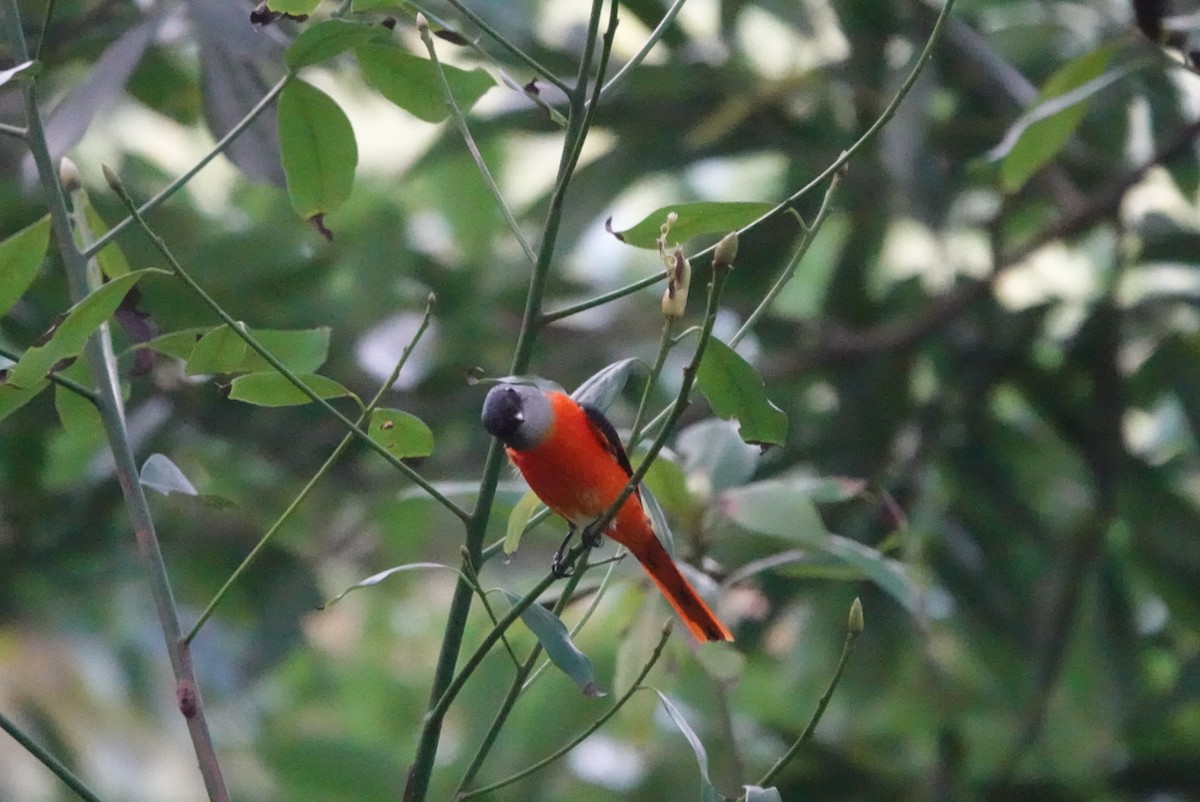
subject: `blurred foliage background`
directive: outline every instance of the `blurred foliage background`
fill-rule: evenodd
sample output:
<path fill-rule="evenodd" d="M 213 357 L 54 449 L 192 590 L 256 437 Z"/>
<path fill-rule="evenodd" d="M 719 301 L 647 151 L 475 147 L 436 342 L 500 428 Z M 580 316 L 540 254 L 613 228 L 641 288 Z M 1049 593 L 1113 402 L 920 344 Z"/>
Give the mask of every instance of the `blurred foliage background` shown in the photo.
<path fill-rule="evenodd" d="M 783 799 L 1192 799 L 1200 797 L 1200 214 L 1200 77 L 1183 66 L 1196 41 L 1146 4 L 960 0 L 930 63 L 892 121 L 852 157 L 828 217 L 796 275 L 741 347 L 790 421 L 785 444 L 759 454 L 697 402 L 670 448 L 659 494 L 684 555 L 724 578 L 717 607 L 738 636 L 733 648 L 698 649 L 678 632 L 649 681 L 675 699 L 707 746 L 714 783 L 726 795 L 755 780 L 803 730 L 837 663 L 851 599 L 862 596 L 867 628 L 815 737 L 777 780 Z M 469 505 L 487 446 L 467 371 L 507 372 L 530 271 L 453 126 L 427 124 L 386 103 L 344 55 L 303 71 L 347 111 L 360 147 L 350 199 L 325 219 L 332 242 L 294 214 L 283 187 L 272 111 L 148 219 L 201 284 L 236 318 L 260 329 L 331 329 L 326 375 L 369 398 L 415 331 L 430 292 L 438 297 L 432 326 L 385 402 L 424 419 L 437 444 L 416 466 Z M 224 601 L 193 645 L 211 725 L 235 798 L 291 802 L 396 799 L 412 757 L 456 575 L 449 571 L 404 572 L 321 611 L 317 605 L 369 574 L 410 561 L 458 562 L 461 526 L 367 449 L 353 443 Z M 627 228 L 663 205 L 701 200 L 778 201 L 813 179 L 879 117 L 929 36 L 938 8 L 921 0 L 690 0 L 644 64 L 602 104 L 570 192 L 547 292 L 548 310 L 586 299 L 662 270 L 656 253 L 623 246 L 603 227 Z M 119 489 L 96 426 L 71 426 L 49 390 L 0 422 L 0 710 L 75 769 L 101 797 L 133 801 L 204 799 Z M 134 198 L 147 199 L 197 161 L 283 74 L 286 42 L 315 20 L 252 27 L 249 6 L 233 0 L 59 1 L 43 33 L 44 3 L 20 0 L 22 26 L 40 51 L 52 146 L 75 159 L 92 202 L 109 225 L 125 215 L 100 173 L 101 161 L 118 168 Z M 343 429 L 313 405 L 272 409 L 230 401 L 214 378 L 185 376 L 179 361 L 161 357 L 149 374 L 129 377 L 129 426 L 139 459 L 165 453 L 214 504 L 176 495 L 151 499 L 185 628 L 337 444 Z M 568 759 L 487 798 L 522 800 L 696 800 L 696 758 L 650 693 L 642 693 Z M 474 135 L 523 225 L 536 237 L 556 168 L 562 129 L 517 87 L 534 77 L 453 8 L 432 2 L 423 8 L 495 57 L 439 40 L 442 57 L 498 79 L 470 115 Z M 654 359 L 661 326 L 658 285 L 553 325 L 540 339 L 533 371 L 571 388 L 616 359 Z M 752 480 L 799 492 L 820 476 L 843 488 L 806 524 L 887 553 L 913 595 L 909 603 L 814 548 L 744 531 L 730 511 Z M 597 615 L 577 639 L 606 691 L 620 690 L 645 660 L 668 613 L 634 566 L 623 564 Z M 498 779 L 544 756 L 608 708 L 551 670 L 522 699 L 480 779 Z M 476 0 L 469 8 L 559 75 L 574 75 L 588 3 Z M 468 685 L 447 719 L 430 799 L 448 799 L 512 673 L 507 655 L 495 651 Z M 716 332 L 727 339 L 761 299 L 801 236 L 795 217 L 780 215 L 744 234 Z M 53 252 L 24 298 L 0 320 L 0 344 L 14 355 L 33 344 L 70 302 Z M 0 235 L 21 230 L 46 212 L 23 141 L 0 136 Z M 1076 122 L 1036 136 L 1050 151 L 1007 160 L 998 148 L 1062 82 L 1085 87 Z M 0 737 L 0 799 L 28 802 L 74 798 L 21 747 Z M 543 574 L 562 527 L 550 521 L 485 569 L 484 584 L 518 590 Z M 217 323 L 177 281 L 145 279 L 141 304 L 162 333 Z M 629 59 L 666 11 L 661 0 L 623 2 L 613 60 Z M 361 18 L 397 17 L 396 35 L 419 55 L 411 5 L 371 4 Z M 163 265 L 146 236 L 130 227 L 117 241 L 133 268 Z M 525 488 L 505 474 L 489 543 Z M 25 124 L 15 80 L 0 88 L 0 122 Z M 627 433 L 642 387 L 634 379 L 609 415 Z M 673 353 L 653 400 L 671 400 L 686 354 Z M 820 188 L 793 204 L 811 222 Z M 691 313 L 698 323 L 703 272 L 698 262 Z M 466 642 L 490 627 L 475 608 Z M 543 82 L 541 100 L 555 106 L 562 96 Z"/>

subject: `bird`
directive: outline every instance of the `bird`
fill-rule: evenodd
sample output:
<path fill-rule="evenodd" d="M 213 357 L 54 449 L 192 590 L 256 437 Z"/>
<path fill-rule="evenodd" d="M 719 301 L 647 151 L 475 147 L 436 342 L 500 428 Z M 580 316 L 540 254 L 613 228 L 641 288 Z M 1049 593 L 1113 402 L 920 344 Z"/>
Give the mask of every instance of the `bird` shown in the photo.
<path fill-rule="evenodd" d="M 541 501 L 570 524 L 570 533 L 594 523 L 618 497 L 634 472 L 616 430 L 601 411 L 588 404 L 581 404 L 562 392 L 532 385 L 501 382 L 492 387 L 484 400 L 481 417 L 484 428 L 504 444 L 508 457 Z M 629 495 L 607 528 L 606 534 L 626 548 L 640 563 L 697 641 L 731 641 L 734 637 L 683 576 L 655 534 L 644 509 L 639 491 Z M 554 561 L 557 569 L 562 548 Z"/>

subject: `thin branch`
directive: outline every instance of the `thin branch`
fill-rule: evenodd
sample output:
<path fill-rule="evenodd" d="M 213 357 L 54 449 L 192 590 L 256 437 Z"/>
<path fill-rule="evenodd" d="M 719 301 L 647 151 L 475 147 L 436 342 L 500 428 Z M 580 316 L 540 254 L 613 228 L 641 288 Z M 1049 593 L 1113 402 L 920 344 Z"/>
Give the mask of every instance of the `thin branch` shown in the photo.
<path fill-rule="evenodd" d="M 0 123 L 0 134 L 19 139 L 24 141 L 27 137 L 27 131 L 24 127 L 15 126 L 10 124 Z"/>
<path fill-rule="evenodd" d="M 728 345 L 734 349 L 750 331 L 761 316 L 771 305 L 789 282 L 793 279 L 800 264 L 825 221 L 832 207 L 831 201 L 845 171 L 840 171 L 833 174 L 813 223 L 806 228 L 794 253 L 771 288 L 739 329 L 730 339 Z"/>
<path fill-rule="evenodd" d="M 819 700 L 815 711 L 808 724 L 799 737 L 755 785 L 766 788 L 792 759 L 804 743 L 811 738 L 829 703 L 838 685 L 858 637 L 863 628 L 861 602 L 856 598 L 852 605 L 841 656 L 826 691 Z"/>
<path fill-rule="evenodd" d="M 571 89 L 565 82 L 530 56 L 511 43 L 508 39 L 493 28 L 480 17 L 463 4 L 460 0 L 447 0 L 447 2 L 478 27 L 486 35 L 511 55 L 532 69 L 543 78 L 566 94 L 570 94 Z"/>
<path fill-rule="evenodd" d="M 351 435 L 381 456 L 391 465 L 420 487 L 432 498 L 464 522 L 470 520 L 470 515 L 440 491 L 417 471 L 389 452 L 385 446 L 375 441 L 370 435 L 313 390 L 256 339 L 243 324 L 237 321 L 188 274 L 163 241 L 147 224 L 115 173 L 106 167 L 105 171 L 111 187 L 119 196 L 133 218 L 168 262 L 174 274 L 179 278 L 241 339 L 292 385 L 343 425 Z"/>
<path fill-rule="evenodd" d="M 347 433 L 289 505 L 268 529 L 239 565 L 226 580 L 203 611 L 186 636 L 185 643 L 190 644 L 232 586 L 240 577 L 333 465 L 353 440 L 353 436 Z M 394 385 L 415 347 L 426 331 L 431 319 L 435 299 L 431 294 L 421 321 L 413 337 L 403 350 L 391 373 L 361 413 L 357 425 L 361 427 L 368 424 L 371 416 L 388 390 Z"/>
<path fill-rule="evenodd" d="M 116 389 L 118 377 L 111 374 L 101 337 L 94 332 L 84 346 L 84 356 L 101 401 L 98 409 L 138 548 L 139 556 L 148 579 L 175 678 L 177 705 L 186 722 L 208 795 L 213 802 L 227 802 L 229 796 L 207 722 L 188 647 L 182 641 L 178 612 L 145 494 L 138 478 L 138 470 L 125 426 L 122 400 Z M 49 210 L 53 231 L 64 265 L 72 302 L 79 303 L 88 295 L 88 258 L 76 246 L 64 190 L 49 151 L 38 105 L 36 80 L 22 81 L 29 144 Z M 17 0 L 6 0 L 5 13 L 0 15 L 19 62 L 29 59 Z"/>
<path fill-rule="evenodd" d="M 637 691 L 642 689 L 642 683 L 661 656 L 672 630 L 673 620 L 668 619 L 662 630 L 658 643 L 637 677 L 628 690 L 614 703 L 612 707 L 570 741 L 548 756 L 515 774 L 483 787 L 475 789 L 460 795 L 456 800 L 463 800 L 485 794 L 516 782 L 538 771 L 566 755 L 600 728 L 628 702 Z"/>
<path fill-rule="evenodd" d="M 144 215 L 155 209 L 185 185 L 213 159 L 225 151 L 229 143 L 244 131 L 262 112 L 266 110 L 291 80 L 295 77 L 295 73 L 288 73 L 276 83 L 252 109 L 227 133 L 191 168 L 179 176 L 156 195 L 136 209 L 139 214 Z M 83 254 L 86 258 L 91 258 L 134 221 L 135 217 L 131 214 L 98 238 Z"/>
<path fill-rule="evenodd" d="M 9 734 L 24 748 L 41 762 L 65 784 L 81 798 L 89 802 L 103 802 L 100 798 L 66 767 L 62 762 L 27 735 L 12 721 L 0 712 L 0 728 Z"/>
<path fill-rule="evenodd" d="M 56 371 L 48 374 L 47 378 L 51 381 L 79 395 L 89 401 L 94 406 L 99 408 L 101 401 L 96 392 L 67 377 L 61 375 Z M 19 361 L 21 355 L 0 345 L 0 355 L 15 362 Z"/>
<path fill-rule="evenodd" d="M 490 726 L 462 777 L 455 792 L 456 797 L 471 784 L 499 735 L 518 698 L 527 686 L 525 682 L 542 652 L 542 647 L 540 641 L 531 650 L 525 661 L 519 665 L 506 694 L 495 714 Z M 559 617 L 565 609 L 589 566 L 585 564 L 571 575 L 554 607 L 553 613 Z"/>
<path fill-rule="evenodd" d="M 675 401 L 666 411 L 667 419 L 658 432 L 642 460 L 622 491 L 599 518 L 587 527 L 588 532 L 603 533 L 629 497 L 635 492 L 688 406 L 690 393 L 701 361 L 711 336 L 725 282 L 732 268 L 732 263 L 725 258 L 720 247 L 728 248 L 731 241 L 736 253 L 736 237 L 732 234 L 722 239 L 717 245 L 714 255 L 705 316 L 695 351 L 690 362 L 683 370 L 683 379 Z"/>
<path fill-rule="evenodd" d="M 639 66 L 653 48 L 661 39 L 687 0 L 675 0 L 638 51 L 612 77 L 602 88 L 600 95 L 602 97 L 608 94 L 621 84 L 632 71 Z"/>
<path fill-rule="evenodd" d="M 1087 201 L 1056 220 L 1024 242 L 1002 253 L 988 279 L 964 284 L 931 303 L 923 312 L 893 323 L 886 323 L 864 330 L 829 328 L 822 332 L 815 354 L 805 358 L 832 359 L 863 356 L 908 348 L 961 314 L 988 293 L 1000 275 L 1049 243 L 1080 234 L 1117 211 L 1126 193 L 1155 166 L 1165 163 L 1189 147 L 1200 133 L 1200 118 L 1180 127 L 1145 161 L 1114 178 L 1104 187 L 1089 196 Z"/>
<path fill-rule="evenodd" d="M 485 184 L 491 193 L 501 213 L 531 264 L 536 261 L 536 255 L 522 229 L 505 200 L 472 135 L 464 115 L 456 101 L 437 54 L 428 23 L 424 16 L 419 14 L 417 21 L 418 30 L 437 73 L 447 108 L 460 133 L 470 153 Z"/>
<path fill-rule="evenodd" d="M 565 199 L 575 166 L 571 156 L 580 147 L 589 130 L 583 102 L 586 92 L 586 77 L 599 27 L 590 24 L 580 67 L 580 79 L 575 88 L 568 91 L 570 113 L 557 176 L 543 227 L 541 243 L 531 272 L 522 322 L 510 369 L 511 374 L 527 373 L 537 337 L 542 304 L 562 218 Z M 442 704 L 456 681 L 455 672 L 473 596 L 469 582 L 459 581 L 452 598 L 442 645 L 434 672 L 429 705 L 418 740 L 418 746 L 404 791 L 403 802 L 425 802 L 447 704 Z M 467 524 L 465 543 L 469 560 L 477 567 L 482 563 L 483 543 L 504 458 L 503 450 L 494 439 L 488 449 L 475 508 Z M 598 20 L 600 0 L 594 0 L 593 19 Z M 498 624 L 493 633 L 503 631 Z M 456 3 L 462 13 L 468 12 Z"/>
<path fill-rule="evenodd" d="M 539 325 L 544 326 L 557 321 L 606 304 L 622 298 L 652 286 L 667 278 L 667 272 L 664 270 L 596 297 L 552 312 L 544 313 L 539 320 Z"/>

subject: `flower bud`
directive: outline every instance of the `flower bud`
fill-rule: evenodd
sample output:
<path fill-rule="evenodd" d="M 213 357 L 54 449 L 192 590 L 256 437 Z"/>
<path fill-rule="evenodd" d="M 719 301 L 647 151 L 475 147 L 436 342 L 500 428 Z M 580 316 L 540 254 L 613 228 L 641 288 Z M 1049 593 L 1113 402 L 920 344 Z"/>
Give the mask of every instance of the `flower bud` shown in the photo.
<path fill-rule="evenodd" d="M 59 179 L 64 190 L 68 193 L 76 192 L 82 188 L 82 184 L 77 166 L 71 159 L 64 157 L 60 162 Z"/>
<path fill-rule="evenodd" d="M 731 268 L 736 257 L 738 249 L 738 233 L 734 231 L 728 234 L 718 242 L 714 250 L 713 257 L 713 264 L 714 268 L 722 268 L 727 269 Z"/>
<path fill-rule="evenodd" d="M 691 271 L 690 263 L 685 257 L 681 248 L 677 245 L 674 252 L 665 258 L 667 265 L 667 286 L 662 297 L 662 311 L 665 317 L 674 320 L 681 318 L 685 312 L 690 285 Z"/>
<path fill-rule="evenodd" d="M 863 630 L 865 626 L 862 605 L 860 599 L 855 597 L 850 609 L 847 626 L 848 635 L 852 637 L 857 637 Z"/>
<path fill-rule="evenodd" d="M 125 192 L 124 186 L 122 181 L 115 171 L 106 164 L 101 165 L 103 175 L 110 188 L 120 196 L 124 198 Z"/>

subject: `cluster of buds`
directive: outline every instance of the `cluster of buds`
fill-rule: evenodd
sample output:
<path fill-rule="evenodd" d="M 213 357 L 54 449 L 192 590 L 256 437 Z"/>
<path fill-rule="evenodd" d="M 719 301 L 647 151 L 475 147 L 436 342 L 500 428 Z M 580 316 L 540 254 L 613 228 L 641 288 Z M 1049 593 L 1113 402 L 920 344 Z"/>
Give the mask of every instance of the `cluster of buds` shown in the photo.
<path fill-rule="evenodd" d="M 668 247 L 667 238 L 671 227 L 679 217 L 675 212 L 670 212 L 660 230 L 660 235 L 657 241 L 660 258 L 667 269 L 667 286 L 662 297 L 662 309 L 664 316 L 671 320 L 677 320 L 683 316 L 686 306 L 689 291 L 691 275 L 691 267 L 679 244 Z"/>

